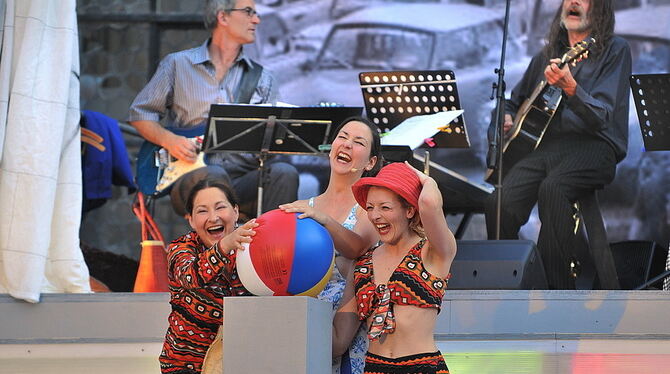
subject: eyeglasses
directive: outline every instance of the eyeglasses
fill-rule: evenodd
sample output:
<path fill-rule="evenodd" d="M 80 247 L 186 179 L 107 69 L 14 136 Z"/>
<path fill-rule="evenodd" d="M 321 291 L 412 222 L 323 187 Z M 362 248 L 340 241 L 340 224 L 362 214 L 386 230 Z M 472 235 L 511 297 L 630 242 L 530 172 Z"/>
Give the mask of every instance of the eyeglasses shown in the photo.
<path fill-rule="evenodd" d="M 227 9 L 226 12 L 235 11 L 240 11 L 245 12 L 248 17 L 251 18 L 254 16 L 258 16 L 260 19 L 260 14 L 254 9 L 250 7 L 246 7 L 244 8 L 235 8 Z"/>

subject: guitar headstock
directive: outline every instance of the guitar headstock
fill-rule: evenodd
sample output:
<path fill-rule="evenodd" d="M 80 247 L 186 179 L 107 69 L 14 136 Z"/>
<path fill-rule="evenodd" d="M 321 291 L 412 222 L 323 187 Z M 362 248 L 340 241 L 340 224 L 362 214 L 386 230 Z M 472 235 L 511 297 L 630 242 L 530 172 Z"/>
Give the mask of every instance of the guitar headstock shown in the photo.
<path fill-rule="evenodd" d="M 588 57 L 589 50 L 592 45 L 596 42 L 594 38 L 590 37 L 586 39 L 579 42 L 563 55 L 561 59 L 561 66 L 567 63 L 570 63 L 574 66 L 579 62 Z"/>

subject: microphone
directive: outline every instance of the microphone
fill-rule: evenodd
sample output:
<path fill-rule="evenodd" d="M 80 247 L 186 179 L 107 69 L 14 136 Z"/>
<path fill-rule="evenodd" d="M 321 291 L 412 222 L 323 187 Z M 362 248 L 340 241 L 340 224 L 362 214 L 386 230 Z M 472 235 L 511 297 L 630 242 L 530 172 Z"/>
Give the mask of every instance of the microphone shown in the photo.
<path fill-rule="evenodd" d="M 351 173 L 355 173 L 362 170 L 365 171 L 365 166 L 368 164 L 366 164 L 359 167 L 352 167 L 350 170 Z"/>

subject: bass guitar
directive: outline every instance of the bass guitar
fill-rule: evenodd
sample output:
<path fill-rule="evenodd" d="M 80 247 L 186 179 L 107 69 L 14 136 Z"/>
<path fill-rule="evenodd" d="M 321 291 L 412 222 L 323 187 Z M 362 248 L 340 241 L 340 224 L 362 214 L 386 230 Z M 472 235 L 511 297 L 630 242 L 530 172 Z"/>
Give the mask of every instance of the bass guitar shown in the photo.
<path fill-rule="evenodd" d="M 546 80 L 542 80 L 536 87 L 532 93 L 521 105 L 514 119 L 512 128 L 508 131 L 503 140 L 503 161 L 504 169 L 503 174 L 524 157 L 535 150 L 541 141 L 562 100 L 562 89 L 548 84 Z M 574 66 L 580 61 L 588 57 L 588 51 L 595 41 L 592 37 L 578 43 L 562 56 L 561 60 L 557 66 L 562 69 L 564 65 L 570 63 Z M 497 179 L 497 169 L 488 169 L 484 179 L 493 185 Z"/>

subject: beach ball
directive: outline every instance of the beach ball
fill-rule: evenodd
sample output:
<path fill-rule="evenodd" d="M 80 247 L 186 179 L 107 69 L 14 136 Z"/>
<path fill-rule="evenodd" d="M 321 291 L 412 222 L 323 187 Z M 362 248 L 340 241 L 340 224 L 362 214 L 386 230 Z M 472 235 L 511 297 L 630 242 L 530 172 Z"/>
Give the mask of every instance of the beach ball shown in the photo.
<path fill-rule="evenodd" d="M 334 249 L 332 239 L 326 229 L 312 218 L 297 219 L 298 213 L 287 213 L 277 209 L 265 213 L 257 218 L 258 227 L 252 241 L 245 249 L 237 253 L 237 269 L 239 277 L 245 288 L 255 295 L 262 296 L 282 296 L 295 295 L 316 296 L 321 292 L 329 280 L 334 264 Z"/>

